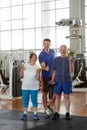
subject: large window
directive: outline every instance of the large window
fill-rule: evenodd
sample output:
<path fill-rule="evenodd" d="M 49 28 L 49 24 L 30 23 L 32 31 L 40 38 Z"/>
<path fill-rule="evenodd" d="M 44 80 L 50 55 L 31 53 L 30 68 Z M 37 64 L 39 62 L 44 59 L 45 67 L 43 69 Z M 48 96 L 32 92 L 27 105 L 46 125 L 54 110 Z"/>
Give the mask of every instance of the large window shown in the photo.
<path fill-rule="evenodd" d="M 85 0 L 85 22 L 87 25 L 87 0 Z M 86 48 L 85 48 L 87 52 L 87 28 L 85 30 L 85 46 Z"/>
<path fill-rule="evenodd" d="M 66 39 L 66 36 L 70 34 L 67 33 L 69 33 L 68 28 L 64 27 L 59 27 L 56 25 L 55 24 L 56 21 L 58 21 L 63 18 L 69 18 L 69 0 L 0 0 L 0 50 L 16 50 L 21 49 L 25 50 L 32 49 L 36 50 L 37 54 L 42 48 L 42 40 L 45 38 L 50 38 L 52 42 L 52 48 L 58 49 L 61 44 L 66 44 L 69 48 L 69 39 Z"/>

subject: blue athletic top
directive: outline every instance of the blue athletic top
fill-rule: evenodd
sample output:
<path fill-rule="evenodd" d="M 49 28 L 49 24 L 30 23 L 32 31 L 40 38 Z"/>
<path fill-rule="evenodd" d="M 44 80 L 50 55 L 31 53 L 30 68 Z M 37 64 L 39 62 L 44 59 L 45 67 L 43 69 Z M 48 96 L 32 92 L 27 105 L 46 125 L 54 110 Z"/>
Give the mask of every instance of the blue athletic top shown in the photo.
<path fill-rule="evenodd" d="M 49 70 L 49 71 L 42 70 L 42 77 L 51 77 L 52 75 L 52 71 L 53 63 L 55 56 L 55 51 L 52 49 L 50 49 L 50 53 L 49 54 L 44 51 L 44 48 L 39 55 L 39 60 L 40 64 L 44 62 L 46 65 L 47 67 L 48 65 L 50 69 Z"/>
<path fill-rule="evenodd" d="M 60 57 L 55 58 L 53 65 L 53 70 L 56 70 L 56 77 L 55 82 L 60 81 L 71 81 L 71 78 L 69 70 L 69 57 L 64 57 L 58 56 Z"/>

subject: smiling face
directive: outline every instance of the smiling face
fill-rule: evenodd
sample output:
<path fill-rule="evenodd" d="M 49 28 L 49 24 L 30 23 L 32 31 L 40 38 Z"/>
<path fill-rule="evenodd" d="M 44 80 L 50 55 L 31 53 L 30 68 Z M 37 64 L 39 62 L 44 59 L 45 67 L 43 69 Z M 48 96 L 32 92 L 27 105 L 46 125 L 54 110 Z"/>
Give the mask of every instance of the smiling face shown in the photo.
<path fill-rule="evenodd" d="M 37 60 L 37 58 L 36 54 L 32 53 L 30 56 L 30 62 L 31 64 L 35 64 Z"/>
<path fill-rule="evenodd" d="M 43 45 L 45 50 L 49 50 L 51 43 L 48 41 L 44 41 Z"/>
<path fill-rule="evenodd" d="M 43 43 L 44 49 L 45 51 L 49 51 L 51 45 L 51 41 L 48 39 L 46 40 L 44 40 Z"/>
<path fill-rule="evenodd" d="M 60 48 L 60 52 L 62 57 L 65 57 L 67 54 L 67 49 L 66 45 L 61 45 Z"/>
<path fill-rule="evenodd" d="M 34 55 L 33 54 L 30 60 L 31 61 L 35 61 L 36 63 L 37 57 Z"/>

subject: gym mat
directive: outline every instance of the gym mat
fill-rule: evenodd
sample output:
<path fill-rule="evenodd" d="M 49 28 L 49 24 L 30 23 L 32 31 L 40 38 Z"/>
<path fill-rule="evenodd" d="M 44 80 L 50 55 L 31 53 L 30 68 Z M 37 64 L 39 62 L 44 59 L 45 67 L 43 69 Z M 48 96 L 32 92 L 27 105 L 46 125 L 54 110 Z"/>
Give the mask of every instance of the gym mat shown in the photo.
<path fill-rule="evenodd" d="M 35 121 L 33 118 L 33 114 L 32 112 L 28 112 L 28 117 L 27 121 L 23 121 L 21 120 L 22 112 L 22 111 L 6 110 L 0 110 L 0 130 L 87 130 L 87 117 L 75 116 L 71 116 L 71 120 L 67 120 L 65 119 L 65 115 L 60 115 L 60 118 L 59 119 L 55 121 L 56 120 L 52 120 L 52 117 L 48 118 L 46 118 L 44 117 L 44 113 L 39 113 L 40 119 L 41 120 Z"/>

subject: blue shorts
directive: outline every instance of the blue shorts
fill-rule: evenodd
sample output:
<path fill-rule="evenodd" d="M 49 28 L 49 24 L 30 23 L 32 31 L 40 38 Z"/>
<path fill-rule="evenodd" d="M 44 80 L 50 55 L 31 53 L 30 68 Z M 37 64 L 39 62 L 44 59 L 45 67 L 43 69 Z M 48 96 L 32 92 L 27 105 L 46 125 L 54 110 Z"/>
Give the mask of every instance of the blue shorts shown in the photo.
<path fill-rule="evenodd" d="M 38 95 L 38 90 L 22 90 L 22 96 L 23 106 L 24 108 L 28 108 L 29 103 L 30 99 L 31 96 L 31 101 L 34 108 L 37 108 L 38 107 L 38 103 L 37 99 Z"/>
<path fill-rule="evenodd" d="M 72 82 L 71 81 L 65 82 L 59 81 L 55 84 L 54 89 L 54 93 L 57 94 L 61 94 L 63 91 L 64 94 L 68 94 L 72 93 Z"/>

